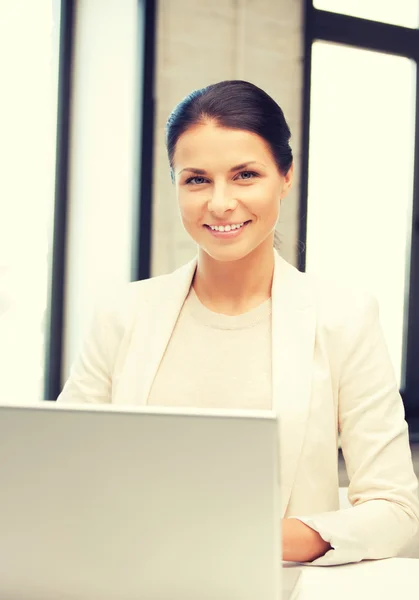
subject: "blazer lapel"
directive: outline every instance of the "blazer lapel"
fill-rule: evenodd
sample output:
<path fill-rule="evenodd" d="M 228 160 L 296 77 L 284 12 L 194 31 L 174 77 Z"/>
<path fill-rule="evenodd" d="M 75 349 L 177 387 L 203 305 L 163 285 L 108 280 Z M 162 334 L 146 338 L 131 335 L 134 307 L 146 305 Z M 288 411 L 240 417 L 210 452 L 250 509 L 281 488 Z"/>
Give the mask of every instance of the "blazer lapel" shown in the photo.
<path fill-rule="evenodd" d="M 185 299 L 189 292 L 192 280 L 196 269 L 197 260 L 196 258 L 171 274 L 153 280 L 153 294 L 148 296 L 145 294 L 144 300 L 138 308 L 138 312 L 126 361 L 121 373 L 116 396 L 113 401 L 117 403 L 143 405 L 147 403 L 147 399 L 154 379 L 168 344 Z"/>
<path fill-rule="evenodd" d="M 272 290 L 272 372 L 273 410 L 277 413 L 279 421 L 279 445 L 281 470 L 280 475 L 282 515 L 286 512 L 303 445 L 309 412 L 314 351 L 316 319 L 315 305 L 312 291 L 306 277 L 275 253 L 275 266 Z"/>

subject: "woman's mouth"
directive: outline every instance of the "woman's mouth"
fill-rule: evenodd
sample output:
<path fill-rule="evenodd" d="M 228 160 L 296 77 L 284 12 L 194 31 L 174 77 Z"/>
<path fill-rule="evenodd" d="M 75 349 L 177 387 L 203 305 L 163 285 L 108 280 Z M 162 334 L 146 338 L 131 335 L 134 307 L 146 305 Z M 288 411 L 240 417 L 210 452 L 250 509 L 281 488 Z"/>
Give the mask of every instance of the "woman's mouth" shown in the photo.
<path fill-rule="evenodd" d="M 205 224 L 204 226 L 209 232 L 212 236 L 223 239 L 229 239 L 234 238 L 240 235 L 243 231 L 251 222 L 251 220 L 249 220 L 239 223 L 233 223 L 222 225 Z"/>

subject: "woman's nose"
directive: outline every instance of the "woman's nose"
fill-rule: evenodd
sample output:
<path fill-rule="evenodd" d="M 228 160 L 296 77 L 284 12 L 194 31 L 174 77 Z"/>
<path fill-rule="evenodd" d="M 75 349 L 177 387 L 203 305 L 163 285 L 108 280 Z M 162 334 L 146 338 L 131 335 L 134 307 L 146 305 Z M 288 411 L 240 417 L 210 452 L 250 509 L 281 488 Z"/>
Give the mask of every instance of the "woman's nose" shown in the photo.
<path fill-rule="evenodd" d="M 223 215 L 225 212 L 233 210 L 237 205 L 237 201 L 232 198 L 227 192 L 224 188 L 223 190 L 214 190 L 213 194 L 208 203 L 208 210 L 216 215 Z"/>

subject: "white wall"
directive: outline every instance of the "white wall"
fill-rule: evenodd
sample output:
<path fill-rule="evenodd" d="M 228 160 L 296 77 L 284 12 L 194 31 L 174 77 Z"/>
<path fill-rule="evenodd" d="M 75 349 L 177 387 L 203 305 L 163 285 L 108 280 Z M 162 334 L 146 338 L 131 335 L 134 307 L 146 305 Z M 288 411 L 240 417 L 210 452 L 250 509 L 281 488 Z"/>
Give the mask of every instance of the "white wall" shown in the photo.
<path fill-rule="evenodd" d="M 282 240 L 282 255 L 295 265 L 297 257 L 300 149 L 302 97 L 303 16 L 301 0 L 159 0 L 158 5 L 156 112 L 154 187 L 153 192 L 153 226 L 152 271 L 154 275 L 170 271 L 184 263 L 195 254 L 195 247 L 184 231 L 178 216 L 176 201 L 170 178 L 164 142 L 164 127 L 168 116 L 176 104 L 192 90 L 225 79 L 246 79 L 261 87 L 274 97 L 283 109 L 292 132 L 292 146 L 296 161 L 296 177 L 294 189 L 283 204 L 279 227 Z"/>
<path fill-rule="evenodd" d="M 69 234 L 66 290 L 65 343 L 63 377 L 66 378 L 97 298 L 117 284 L 129 281 L 131 276 L 131 259 L 134 194 L 137 60 L 136 53 L 137 34 L 136 29 L 137 0 L 78 0 L 76 7 L 76 39 L 73 69 L 73 103 L 69 187 Z"/>

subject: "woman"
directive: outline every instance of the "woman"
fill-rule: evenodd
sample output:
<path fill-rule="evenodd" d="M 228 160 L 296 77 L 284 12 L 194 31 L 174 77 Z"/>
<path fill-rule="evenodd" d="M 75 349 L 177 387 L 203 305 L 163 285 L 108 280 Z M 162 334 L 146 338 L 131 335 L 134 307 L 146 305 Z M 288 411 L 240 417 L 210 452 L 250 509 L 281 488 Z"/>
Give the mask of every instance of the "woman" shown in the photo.
<path fill-rule="evenodd" d="M 293 184 L 293 156 L 289 145 L 290 133 L 281 108 L 264 91 L 244 81 L 227 81 L 193 92 L 176 107 L 167 122 L 167 146 L 170 166 L 184 228 L 198 246 L 197 258 L 174 273 L 131 284 L 123 295 L 97 312 L 89 335 L 58 400 L 62 401 L 236 408 L 273 409 L 280 415 L 281 479 L 283 510 L 283 559 L 320 565 L 344 563 L 395 556 L 418 529 L 419 506 L 403 407 L 379 322 L 377 302 L 366 294 L 344 289 L 301 273 L 282 259 L 272 245 L 282 202 Z M 339 432 L 350 480 L 349 495 L 353 508 L 338 510 L 338 437 Z"/>

